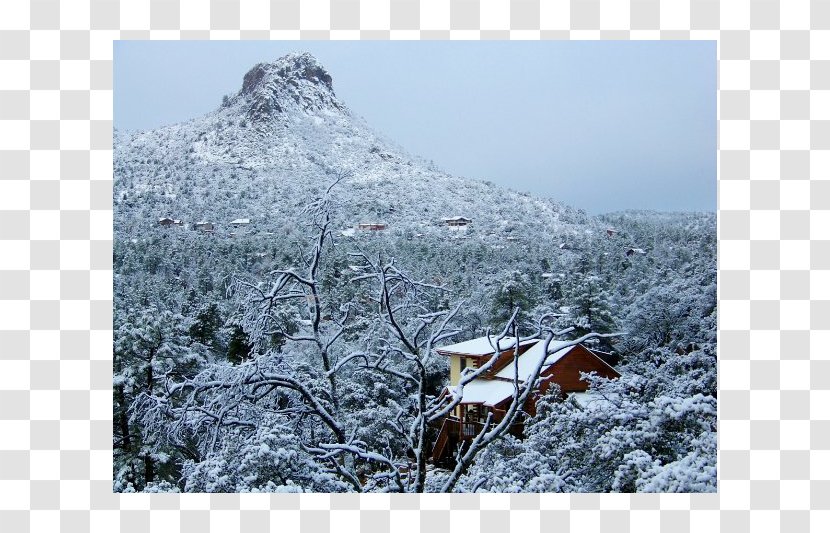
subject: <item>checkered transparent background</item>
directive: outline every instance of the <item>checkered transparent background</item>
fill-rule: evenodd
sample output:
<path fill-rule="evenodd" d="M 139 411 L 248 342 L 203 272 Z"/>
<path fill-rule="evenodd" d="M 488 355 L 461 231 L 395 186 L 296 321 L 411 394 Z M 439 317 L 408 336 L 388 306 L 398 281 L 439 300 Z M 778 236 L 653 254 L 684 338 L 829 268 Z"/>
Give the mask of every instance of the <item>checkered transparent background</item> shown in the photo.
<path fill-rule="evenodd" d="M 244 531 L 384 531 L 437 533 L 461 530 L 492 532 L 554 530 L 618 532 L 635 531 L 826 531 L 830 520 L 830 195 L 830 0 L 573 0 L 569 1 L 508 0 L 234 0 L 1 0 L 0 5 L 0 530 L 5 531 Z M 553 495 L 115 495 L 111 493 L 112 41 L 116 39 L 706 39 L 719 40 L 720 402 L 720 493 L 715 495 Z"/>

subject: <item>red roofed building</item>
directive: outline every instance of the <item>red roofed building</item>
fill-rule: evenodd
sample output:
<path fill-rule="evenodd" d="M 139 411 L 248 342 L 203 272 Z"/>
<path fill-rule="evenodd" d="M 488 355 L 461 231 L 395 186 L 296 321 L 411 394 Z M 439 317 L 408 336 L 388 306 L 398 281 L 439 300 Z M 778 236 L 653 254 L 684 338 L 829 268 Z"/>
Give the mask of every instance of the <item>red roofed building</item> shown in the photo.
<path fill-rule="evenodd" d="M 593 372 L 607 378 L 619 378 L 619 373 L 597 354 L 580 344 L 572 345 L 559 341 L 551 342 L 547 350 L 547 355 L 543 354 L 544 342 L 535 339 L 519 342 L 518 361 L 513 365 L 516 341 L 512 336 L 499 341 L 497 360 L 490 370 L 464 386 L 462 392 L 456 389 L 465 367 L 479 368 L 496 355 L 495 338 L 483 337 L 436 349 L 438 354 L 450 357 L 450 385 L 441 394 L 461 394 L 462 398 L 459 404 L 444 421 L 433 451 L 433 461 L 449 458 L 459 442 L 473 438 L 480 431 L 487 416 L 492 413 L 494 423 L 501 420 L 512 402 L 516 382 L 520 386 L 531 377 L 536 367 L 544 356 L 540 374 L 541 382 L 538 393 L 531 395 L 523 408 L 531 417 L 535 412 L 535 401 L 539 394 L 544 394 L 554 382 L 559 386 L 564 396 L 586 391 L 589 384 L 581 379 L 580 372 Z M 521 436 L 522 425 L 518 424 L 511 432 Z"/>

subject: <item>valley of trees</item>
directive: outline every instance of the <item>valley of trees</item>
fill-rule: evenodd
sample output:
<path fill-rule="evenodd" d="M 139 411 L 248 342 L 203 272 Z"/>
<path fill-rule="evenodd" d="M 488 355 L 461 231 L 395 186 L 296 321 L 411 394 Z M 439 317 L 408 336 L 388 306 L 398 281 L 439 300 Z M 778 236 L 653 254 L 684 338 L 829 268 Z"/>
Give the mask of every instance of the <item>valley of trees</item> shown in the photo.
<path fill-rule="evenodd" d="M 425 491 L 564 492 L 695 492 L 716 490 L 716 215 L 629 212 L 571 219 L 567 235 L 529 224 L 511 241 L 475 222 L 460 240 L 444 228 L 407 228 L 350 238 L 342 236 L 334 222 L 350 200 L 344 179 L 291 216 L 291 232 L 245 234 L 232 238 L 179 228 L 159 228 L 152 220 L 116 226 L 114 246 L 114 490 L 120 492 L 256 492 Z M 599 400 L 589 407 L 551 394 L 539 401 L 536 415 L 527 419 L 523 438 L 493 433 L 461 470 L 436 469 L 426 461 L 447 403 L 437 397 L 449 380 L 448 362 L 434 353 L 434 347 L 482 335 L 488 332 L 584 340 L 589 347 L 618 355 L 621 378 L 612 381 L 586 375 Z"/>

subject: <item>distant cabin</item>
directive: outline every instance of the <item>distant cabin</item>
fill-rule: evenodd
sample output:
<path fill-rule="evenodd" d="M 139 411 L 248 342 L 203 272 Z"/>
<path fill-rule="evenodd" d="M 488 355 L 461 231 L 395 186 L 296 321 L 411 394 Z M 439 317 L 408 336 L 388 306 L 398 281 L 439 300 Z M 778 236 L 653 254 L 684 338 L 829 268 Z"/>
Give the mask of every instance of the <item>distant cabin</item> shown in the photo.
<path fill-rule="evenodd" d="M 608 228 L 607 227 L 606 232 L 609 237 L 612 237 L 619 232 L 617 230 L 613 228 Z"/>
<path fill-rule="evenodd" d="M 471 219 L 461 216 L 453 216 L 455 217 L 442 218 L 442 223 L 451 229 L 465 229 L 472 221 Z"/>
<path fill-rule="evenodd" d="M 198 223 L 194 224 L 194 229 L 206 232 L 213 232 L 215 229 L 214 223 L 203 221 Z"/>
<path fill-rule="evenodd" d="M 158 224 L 163 227 L 178 226 L 182 226 L 183 222 L 178 219 L 174 219 L 167 217 L 163 217 L 158 219 Z"/>
<path fill-rule="evenodd" d="M 465 385 L 460 403 L 443 421 L 433 452 L 433 462 L 449 459 L 458 445 L 475 437 L 481 429 L 488 415 L 492 414 L 494 423 L 498 423 L 504 416 L 513 399 L 515 379 L 521 387 L 530 376 L 541 361 L 539 394 L 531 394 L 523 408 L 530 416 L 535 415 L 537 395 L 543 394 L 554 384 L 558 385 L 563 395 L 568 396 L 586 392 L 589 384 L 581 379 L 581 373 L 594 372 L 601 376 L 612 379 L 621 376 L 607 361 L 609 353 L 600 355 L 580 344 L 566 346 L 567 342 L 557 341 L 551 342 L 544 353 L 545 343 L 537 339 L 520 341 L 516 350 L 516 338 L 510 337 L 502 339 L 496 348 L 494 338 L 483 337 L 436 349 L 437 354 L 450 357 L 450 386 L 444 389 L 442 395 L 458 393 L 455 389 L 466 367 L 478 368 L 497 357 L 492 369 Z M 510 432 L 520 435 L 523 428 L 520 422 Z M 518 358 L 514 366 L 513 361 L 518 350 Z"/>
<path fill-rule="evenodd" d="M 626 256 L 631 256 L 636 254 L 639 255 L 644 255 L 646 254 L 645 250 L 644 250 L 640 248 L 629 248 L 626 252 Z"/>
<path fill-rule="evenodd" d="M 239 218 L 230 222 L 231 225 L 236 228 L 241 227 L 245 227 L 249 225 L 250 223 L 250 219 L 248 218 Z"/>
<path fill-rule="evenodd" d="M 365 231 L 382 231 L 387 229 L 387 224 L 383 223 L 358 223 L 358 230 Z"/>

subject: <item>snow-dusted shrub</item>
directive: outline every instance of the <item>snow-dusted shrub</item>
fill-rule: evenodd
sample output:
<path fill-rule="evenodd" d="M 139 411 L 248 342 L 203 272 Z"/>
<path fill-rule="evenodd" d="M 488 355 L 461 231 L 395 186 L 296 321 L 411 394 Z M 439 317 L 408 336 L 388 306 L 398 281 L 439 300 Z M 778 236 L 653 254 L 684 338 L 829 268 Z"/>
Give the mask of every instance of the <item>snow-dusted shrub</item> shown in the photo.
<path fill-rule="evenodd" d="M 222 449 L 200 462 L 187 461 L 183 466 L 184 491 L 189 492 L 341 492 L 349 490 L 349 486 L 327 472 L 304 451 L 294 436 L 284 428 L 267 429 L 263 427 L 253 435 L 241 441 L 231 438 L 224 439 Z"/>

